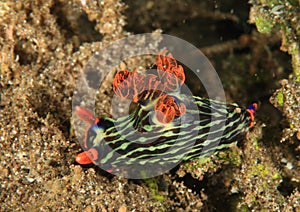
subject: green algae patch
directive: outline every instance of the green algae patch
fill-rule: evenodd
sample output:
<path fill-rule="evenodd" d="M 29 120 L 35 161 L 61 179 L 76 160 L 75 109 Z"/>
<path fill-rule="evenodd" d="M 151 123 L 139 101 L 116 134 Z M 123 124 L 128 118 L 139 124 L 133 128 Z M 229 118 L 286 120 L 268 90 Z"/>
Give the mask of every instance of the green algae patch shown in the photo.
<path fill-rule="evenodd" d="M 276 99 L 278 104 L 281 106 L 285 105 L 284 104 L 284 95 L 282 91 L 279 91 L 276 95 Z"/>
<path fill-rule="evenodd" d="M 292 56 L 292 62 L 294 77 L 294 82 L 299 83 L 300 83 L 300 50 L 299 43 L 294 43 L 292 46 L 290 51 Z"/>
<path fill-rule="evenodd" d="M 159 192 L 158 180 L 155 178 L 147 178 L 149 179 L 144 179 L 145 184 L 146 183 L 150 190 L 153 198 L 157 201 L 161 203 L 162 202 L 164 201 L 164 196 L 160 195 Z"/>
<path fill-rule="evenodd" d="M 259 16 L 255 19 L 255 23 L 258 31 L 262 33 L 270 33 L 273 27 L 273 26 L 272 22 L 266 19 L 261 16 Z"/>
<path fill-rule="evenodd" d="M 259 32 L 264 33 L 275 33 L 279 29 L 281 33 L 282 44 L 280 49 L 285 52 L 287 52 L 291 55 L 294 79 L 295 82 L 300 82 L 300 54 L 299 47 L 300 39 L 299 41 L 300 34 L 299 21 L 300 23 L 299 8 L 299 3 L 294 0 L 284 2 L 280 1 L 271 1 L 267 0 L 253 1 L 252 0 L 249 2 L 253 5 L 251 9 L 250 16 L 250 22 L 255 24 Z"/>
<path fill-rule="evenodd" d="M 239 166 L 240 166 L 242 162 L 240 150 L 239 152 L 238 148 L 232 148 L 232 149 L 222 152 L 219 153 L 218 156 L 219 159 L 238 167 Z"/>
<path fill-rule="evenodd" d="M 260 177 L 264 177 L 268 175 L 269 175 L 269 170 L 267 166 L 263 164 L 255 164 L 257 165 L 253 165 L 253 166 L 249 168 L 252 170 L 249 175 L 249 177 L 253 177 L 257 176 Z"/>

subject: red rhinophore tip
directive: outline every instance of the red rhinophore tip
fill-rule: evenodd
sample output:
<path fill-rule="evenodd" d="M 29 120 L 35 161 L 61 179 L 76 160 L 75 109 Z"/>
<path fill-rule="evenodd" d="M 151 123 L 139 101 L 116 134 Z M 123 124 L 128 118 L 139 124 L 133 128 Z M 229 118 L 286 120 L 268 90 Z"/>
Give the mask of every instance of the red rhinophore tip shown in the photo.
<path fill-rule="evenodd" d="M 255 111 L 256 111 L 258 107 L 257 103 L 253 103 L 252 105 Z"/>
<path fill-rule="evenodd" d="M 85 122 L 91 125 L 93 125 L 94 124 L 96 119 L 93 113 L 89 111 L 83 107 L 79 106 L 75 106 L 75 109 L 77 116 Z"/>
<path fill-rule="evenodd" d="M 87 151 L 80 153 L 76 156 L 76 162 L 82 165 L 85 165 L 90 164 L 97 160 L 98 158 L 98 151 L 94 148 L 92 148 Z"/>
<path fill-rule="evenodd" d="M 248 107 L 247 112 L 249 113 L 250 117 L 250 126 L 248 127 L 252 128 L 254 125 L 255 115 L 254 115 L 258 107 L 257 103 L 253 103 L 252 105 Z"/>
<path fill-rule="evenodd" d="M 110 173 L 114 172 L 113 171 L 113 169 L 112 168 L 105 170 Z"/>

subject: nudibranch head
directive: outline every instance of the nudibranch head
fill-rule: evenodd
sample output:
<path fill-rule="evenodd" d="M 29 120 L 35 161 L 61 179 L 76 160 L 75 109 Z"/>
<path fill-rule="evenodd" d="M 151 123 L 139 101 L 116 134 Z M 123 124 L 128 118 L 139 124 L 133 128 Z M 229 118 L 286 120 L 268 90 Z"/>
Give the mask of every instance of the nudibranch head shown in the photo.
<path fill-rule="evenodd" d="M 92 163 L 98 159 L 98 152 L 96 148 L 93 148 L 94 143 L 98 143 L 102 139 L 101 136 L 104 130 L 104 128 L 101 124 L 101 122 L 99 118 L 95 118 L 92 112 L 80 106 L 76 106 L 75 109 L 77 116 L 86 123 L 88 124 L 87 128 L 86 128 L 83 146 L 85 150 L 85 151 L 77 155 L 76 159 L 75 159 L 77 163 L 82 164 L 88 164 Z"/>

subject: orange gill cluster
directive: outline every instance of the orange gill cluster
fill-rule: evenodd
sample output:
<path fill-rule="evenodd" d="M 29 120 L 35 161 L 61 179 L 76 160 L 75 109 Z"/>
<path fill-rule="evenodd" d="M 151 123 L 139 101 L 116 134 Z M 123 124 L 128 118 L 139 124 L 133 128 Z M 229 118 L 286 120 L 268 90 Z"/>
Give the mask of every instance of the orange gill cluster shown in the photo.
<path fill-rule="evenodd" d="M 179 106 L 178 104 L 175 100 L 175 98 L 168 95 L 164 95 L 160 97 L 159 98 L 155 106 L 156 119 L 162 123 L 168 123 L 172 121 L 175 117 L 176 116 L 180 116 L 186 113 L 186 107 L 183 103 L 179 103 Z"/>
<path fill-rule="evenodd" d="M 156 64 L 157 68 L 157 75 L 152 73 L 144 74 L 136 72 L 138 71 L 131 72 L 124 70 L 117 72 L 113 81 L 113 90 L 117 96 L 118 96 L 122 99 L 128 99 L 136 103 L 145 100 L 149 100 L 149 98 L 155 98 L 155 112 L 157 120 L 164 124 L 172 122 L 176 116 L 182 116 L 186 111 L 186 107 L 183 103 L 176 101 L 176 98 L 172 96 L 167 94 L 167 92 L 169 93 L 178 91 L 183 84 L 185 80 L 185 76 L 183 66 L 179 65 L 170 52 L 168 55 L 166 50 L 162 50 L 157 56 Z"/>

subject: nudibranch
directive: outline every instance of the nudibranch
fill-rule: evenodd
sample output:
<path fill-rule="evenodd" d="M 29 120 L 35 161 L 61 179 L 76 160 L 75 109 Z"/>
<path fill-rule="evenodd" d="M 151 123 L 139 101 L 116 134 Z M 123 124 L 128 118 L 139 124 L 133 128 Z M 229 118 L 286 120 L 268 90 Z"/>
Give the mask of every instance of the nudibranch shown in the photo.
<path fill-rule="evenodd" d="M 156 71 L 147 74 L 125 70 L 117 71 L 113 81 L 113 92 L 122 99 L 128 99 L 137 105 L 135 110 L 127 116 L 115 119 L 111 117 L 97 118 L 91 112 L 80 106 L 76 106 L 76 113 L 79 118 L 88 124 L 83 144 L 84 151 L 76 156 L 76 162 L 80 164 L 88 164 L 93 163 L 109 171 L 121 166 L 135 164 L 145 165 L 174 163 L 180 158 L 185 161 L 195 158 L 207 157 L 213 153 L 227 148 L 233 143 L 242 139 L 246 132 L 254 126 L 254 115 L 258 104 L 253 104 L 246 109 L 241 108 L 235 104 L 229 104 L 218 101 L 196 96 L 188 96 L 179 91 L 186 79 L 183 67 L 173 58 L 172 54 L 162 51 L 157 56 Z M 142 133 L 135 136 L 135 131 Z"/>

